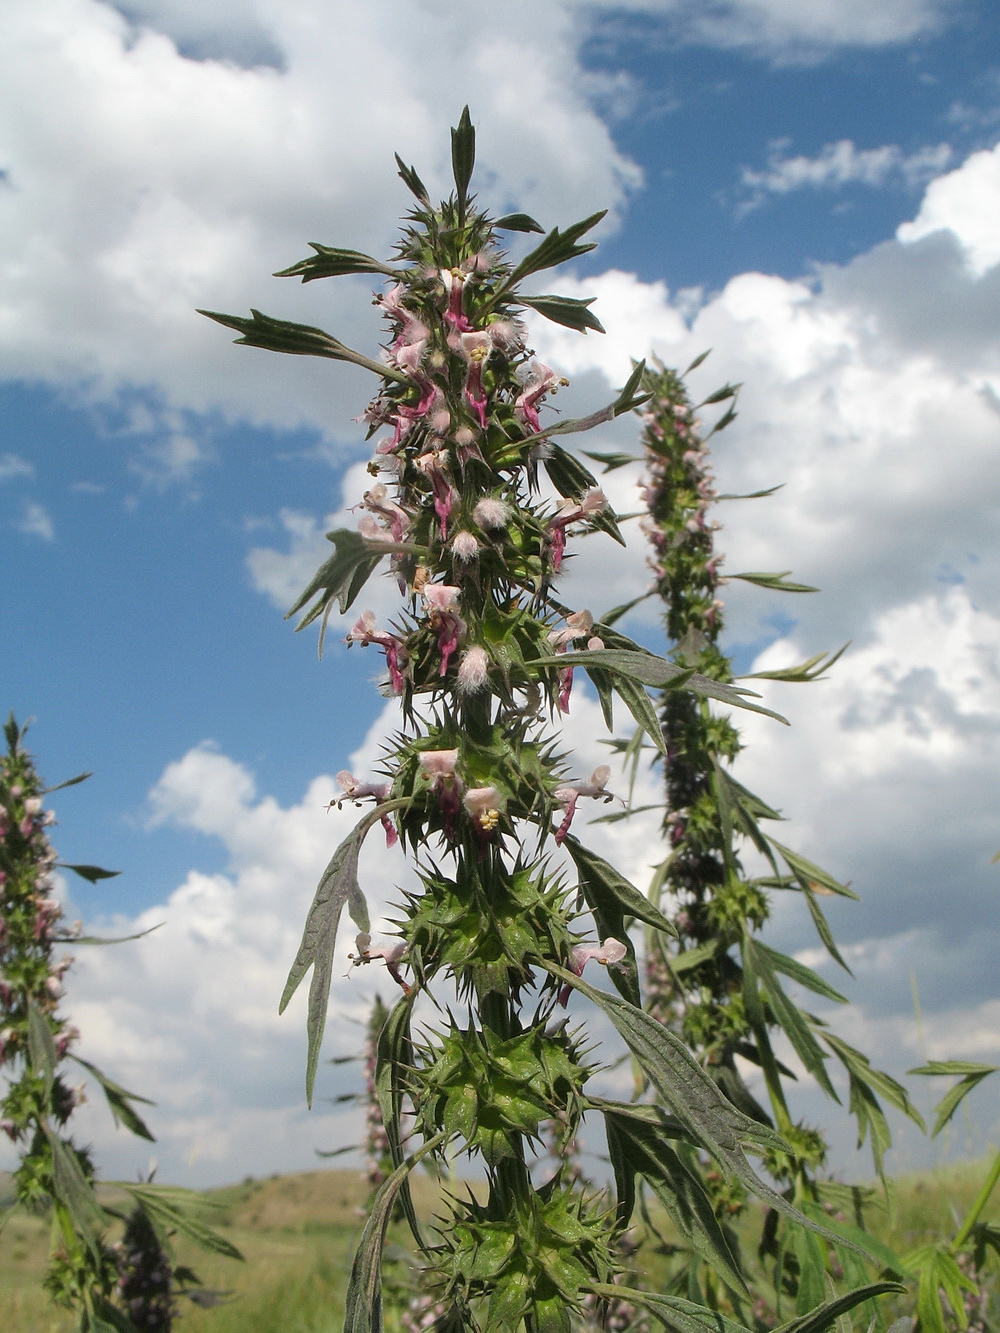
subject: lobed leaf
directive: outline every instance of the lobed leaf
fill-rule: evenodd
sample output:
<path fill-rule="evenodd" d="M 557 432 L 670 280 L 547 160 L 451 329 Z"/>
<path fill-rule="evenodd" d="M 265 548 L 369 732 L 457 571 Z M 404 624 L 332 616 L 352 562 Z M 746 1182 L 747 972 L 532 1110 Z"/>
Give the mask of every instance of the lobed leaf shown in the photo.
<path fill-rule="evenodd" d="M 101 1234 L 106 1228 L 110 1219 L 98 1201 L 92 1184 L 84 1174 L 79 1161 L 71 1146 L 61 1140 L 48 1124 L 43 1120 L 42 1127 L 52 1152 L 54 1192 L 58 1203 L 65 1207 L 80 1238 L 95 1257 L 100 1258 L 102 1253 Z"/>
<path fill-rule="evenodd" d="M 360 851 L 367 832 L 385 814 L 406 804 L 404 799 L 381 803 L 366 814 L 336 850 L 320 880 L 307 917 L 300 946 L 290 971 L 279 1006 L 279 1014 L 283 1013 L 306 973 L 312 968 L 313 974 L 309 992 L 307 1019 L 308 1047 L 306 1077 L 307 1103 L 311 1105 L 322 1037 L 325 1026 L 337 932 L 342 911 L 346 903 L 358 930 L 368 930 L 367 910 L 357 874 Z"/>
<path fill-rule="evenodd" d="M 176 1186 L 159 1185 L 148 1182 L 128 1182 L 120 1181 L 115 1184 L 130 1195 L 160 1230 L 180 1232 L 206 1250 L 241 1261 L 245 1258 L 235 1245 L 200 1219 L 199 1214 L 205 1210 L 205 1199 L 195 1191 Z"/>
<path fill-rule="evenodd" d="M 384 378 L 392 379 L 407 385 L 413 384 L 410 378 L 393 367 L 373 360 L 349 348 L 333 336 L 318 328 L 270 317 L 253 308 L 250 319 L 200 309 L 196 312 L 242 334 L 234 343 L 292 355 L 311 355 L 354 363 Z"/>
<path fill-rule="evenodd" d="M 751 673 L 739 679 L 768 679 L 794 683 L 809 682 L 822 679 L 824 675 L 842 655 L 850 645 L 849 641 L 833 654 L 823 652 L 812 657 L 805 662 L 792 667 Z"/>
<path fill-rule="evenodd" d="M 395 157 L 398 170 L 398 174 L 420 203 L 429 206 L 430 200 L 426 188 L 413 167 L 406 165 L 397 153 Z"/>
<path fill-rule="evenodd" d="M 990 1074 L 997 1071 L 998 1066 L 991 1066 L 962 1061 L 935 1062 L 935 1061 L 908 1071 L 913 1075 L 950 1076 L 959 1075 L 961 1080 L 947 1092 L 936 1108 L 936 1118 L 931 1137 L 936 1136 L 951 1119 L 961 1103 L 978 1084 Z"/>
<path fill-rule="evenodd" d="M 337 529 L 326 534 L 327 540 L 333 543 L 335 551 L 319 569 L 307 587 L 286 614 L 286 620 L 294 615 L 319 594 L 318 598 L 296 627 L 297 631 L 302 629 L 322 615 L 319 649 L 321 656 L 327 623 L 335 602 L 339 602 L 340 612 L 345 613 L 353 603 L 383 556 L 382 552 L 372 552 L 359 532 L 348 529 Z"/>
<path fill-rule="evenodd" d="M 331 247 L 311 241 L 310 246 L 316 253 L 283 270 L 277 271 L 273 276 L 301 276 L 303 283 L 322 278 L 367 273 L 380 273 L 393 277 L 397 276 L 396 271 L 370 256 L 358 251 Z"/>
<path fill-rule="evenodd" d="M 580 237 L 600 222 L 608 210 L 602 210 L 560 232 L 559 227 L 554 228 L 516 267 L 505 285 L 505 290 L 509 290 L 529 275 L 547 268 L 554 267 L 596 248 L 596 243 L 578 244 Z"/>

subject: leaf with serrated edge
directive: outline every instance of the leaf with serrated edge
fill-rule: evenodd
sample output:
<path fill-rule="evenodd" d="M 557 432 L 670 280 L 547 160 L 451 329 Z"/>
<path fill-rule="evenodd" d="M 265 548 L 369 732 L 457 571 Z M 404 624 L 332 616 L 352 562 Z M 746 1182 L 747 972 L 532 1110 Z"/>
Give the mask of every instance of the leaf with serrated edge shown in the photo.
<path fill-rule="evenodd" d="M 616 1146 L 623 1165 L 629 1165 L 649 1183 L 686 1242 L 721 1275 L 734 1290 L 749 1295 L 747 1285 L 715 1214 L 712 1203 L 698 1179 L 653 1126 L 605 1111 L 610 1142 L 612 1121 L 619 1140 Z"/>
<path fill-rule="evenodd" d="M 232 1259 L 242 1260 L 244 1256 L 236 1246 L 200 1219 L 197 1214 L 205 1209 L 205 1200 L 197 1192 L 176 1186 L 159 1185 L 148 1182 L 135 1183 L 119 1181 L 115 1183 L 145 1209 L 153 1222 L 159 1222 L 162 1229 L 179 1231 L 205 1249 Z"/>
<path fill-rule="evenodd" d="M 99 1255 L 101 1250 L 100 1234 L 107 1227 L 109 1219 L 99 1203 L 92 1185 L 85 1177 L 73 1150 L 59 1138 L 47 1123 L 42 1125 L 52 1152 L 54 1189 L 57 1200 L 65 1206 L 80 1237 L 94 1254 Z"/>
<path fill-rule="evenodd" d="M 298 952 L 291 968 L 279 1006 L 282 1014 L 309 968 L 314 968 L 309 994 L 307 1023 L 308 1043 L 306 1082 L 307 1102 L 311 1104 L 322 1036 L 325 1025 L 337 931 L 344 904 L 349 904 L 359 930 L 367 930 L 367 919 L 358 920 L 364 902 L 357 879 L 358 859 L 363 841 L 370 828 L 386 814 L 407 804 L 405 798 L 381 803 L 365 815 L 335 852 L 321 878 L 308 914 Z"/>
<path fill-rule="evenodd" d="M 709 1152 L 723 1169 L 776 1210 L 832 1241 L 842 1240 L 809 1219 L 761 1179 L 747 1161 L 742 1144 L 752 1145 L 757 1149 L 789 1152 L 788 1146 L 774 1130 L 749 1118 L 729 1102 L 683 1043 L 653 1017 L 616 996 L 597 989 L 560 966 L 544 961 L 541 966 L 564 983 L 582 992 L 608 1016 L 626 1042 L 653 1086 L 659 1091 L 671 1112 L 685 1125 L 695 1142 Z"/>
<path fill-rule="evenodd" d="M 148 1105 L 156 1105 L 153 1101 L 137 1094 L 130 1092 L 106 1076 L 98 1067 L 76 1055 L 69 1057 L 87 1070 L 99 1083 L 104 1093 L 115 1122 L 120 1123 L 136 1136 L 155 1142 L 155 1137 L 148 1128 L 131 1103 L 138 1102 Z"/>
<path fill-rule="evenodd" d="M 600 895 L 603 900 L 609 896 L 615 900 L 619 912 L 632 916 L 672 936 L 676 936 L 677 930 L 668 919 L 613 866 L 581 843 L 574 835 L 567 835 L 563 845 L 572 858 L 582 879 L 593 882 L 603 891 Z"/>

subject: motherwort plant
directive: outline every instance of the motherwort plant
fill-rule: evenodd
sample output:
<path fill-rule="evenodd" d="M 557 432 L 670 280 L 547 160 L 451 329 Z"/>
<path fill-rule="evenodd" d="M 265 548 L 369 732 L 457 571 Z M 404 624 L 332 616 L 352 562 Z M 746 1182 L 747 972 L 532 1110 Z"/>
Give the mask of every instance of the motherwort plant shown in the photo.
<path fill-rule="evenodd" d="M 743 746 L 734 721 L 688 691 L 665 692 L 660 712 L 666 793 L 663 824 L 666 853 L 654 876 L 650 901 L 669 918 L 677 933 L 648 932 L 645 963 L 647 1011 L 684 1041 L 717 1087 L 751 1119 L 776 1127 L 785 1146 L 765 1156 L 768 1171 L 799 1209 L 815 1219 L 833 1211 L 842 1221 L 830 1223 L 843 1237 L 859 1237 L 842 1212 L 860 1214 L 860 1193 L 820 1180 L 827 1150 L 823 1134 L 794 1117 L 786 1094 L 792 1074 L 774 1051 L 780 1033 L 827 1096 L 839 1100 L 826 1066 L 831 1054 L 844 1068 L 861 1145 L 868 1138 L 879 1175 L 890 1136 L 880 1097 L 923 1125 L 904 1088 L 792 999 L 790 981 L 826 1001 L 845 1002 L 845 997 L 812 969 L 764 943 L 760 934 L 771 913 L 772 892 L 795 893 L 804 899 L 823 945 L 837 963 L 847 970 L 819 902 L 823 896 L 858 897 L 849 888 L 763 830 L 760 821 L 780 819 L 780 814 L 736 780 L 730 766 Z M 641 409 L 646 468 L 641 495 L 648 510 L 640 522 L 652 548 L 649 560 L 655 579 L 649 595 L 662 599 L 674 664 L 725 684 L 733 681 L 732 664 L 719 645 L 723 622 L 721 555 L 716 549 L 712 508 L 718 499 L 759 498 L 716 495 L 707 440 L 734 419 L 735 386 L 728 385 L 698 405 L 730 403 L 712 430 L 704 436 L 682 376 L 658 363 L 643 372 L 641 386 L 649 397 Z M 831 1267 L 861 1281 L 864 1270 L 843 1244 L 830 1250 L 817 1236 L 771 1209 L 765 1228 L 761 1252 L 775 1261 L 772 1299 L 779 1306 L 792 1293 L 800 1313 L 820 1299 Z M 794 682 L 815 681 L 841 656 L 820 654 L 797 667 L 755 673 L 755 677 Z M 797 593 L 816 591 L 777 573 L 748 572 L 729 576 L 768 588 Z M 740 1212 L 742 1195 L 711 1172 L 716 1209 L 723 1216 Z M 765 1110 L 744 1079 L 748 1067 L 763 1078 Z M 755 851 L 761 870 L 750 875 L 741 862 L 740 847 Z M 903 1268 L 884 1249 L 878 1252 L 888 1267 Z M 613 467 L 626 458 L 595 455 Z"/>
<path fill-rule="evenodd" d="M 6 753 L 0 756 L 0 1079 L 0 1127 L 16 1147 L 20 1159 L 12 1181 L 16 1205 L 52 1215 L 52 1249 L 44 1286 L 57 1304 L 77 1313 L 81 1333 L 159 1333 L 171 1328 L 180 1292 L 211 1304 L 213 1293 L 192 1290 L 197 1279 L 190 1269 L 173 1266 L 169 1238 L 179 1230 L 210 1249 L 239 1258 L 238 1251 L 200 1221 L 190 1192 L 144 1183 L 115 1182 L 131 1201 L 127 1214 L 98 1200 L 91 1152 L 74 1141 L 69 1123 L 74 1110 L 84 1099 L 84 1084 L 71 1085 L 69 1069 L 88 1075 L 102 1088 L 116 1123 L 148 1141 L 154 1138 L 133 1104 L 149 1100 L 127 1091 L 74 1052 L 80 1033 L 62 1011 L 66 978 L 74 960 L 63 948 L 110 941 L 82 936 L 80 923 L 68 924 L 55 892 L 54 871 L 62 867 L 93 883 L 114 874 L 94 866 L 60 863 L 48 837 L 55 817 L 45 797 L 90 776 L 86 774 L 46 789 L 23 742 L 25 730 L 11 717 L 5 725 Z M 114 1245 L 109 1236 L 116 1223 L 125 1223 L 121 1241 Z"/>
<path fill-rule="evenodd" d="M 380 1264 L 388 1218 L 400 1199 L 448 1326 L 538 1333 L 568 1329 L 593 1298 L 620 1299 L 618 1239 L 632 1212 L 637 1171 L 661 1178 L 676 1167 L 676 1142 L 691 1143 L 782 1209 L 790 1206 L 754 1175 L 743 1150 L 782 1152 L 779 1135 L 731 1103 L 679 1039 L 642 1008 L 629 919 L 672 934 L 663 914 L 570 830 L 579 803 L 608 801 L 609 768 L 578 777 L 556 753 L 546 720 L 569 707 L 575 671 L 587 670 L 609 714 L 615 692 L 658 745 L 662 729 L 645 687 L 683 686 L 746 707 L 745 693 L 674 666 L 558 600 L 555 590 L 570 539 L 593 531 L 621 541 L 614 516 L 589 471 L 556 441 L 640 405 L 640 367 L 611 406 L 577 421 L 542 416 L 563 377 L 532 355 L 521 315 L 525 307 L 581 332 L 601 330 L 588 301 L 519 293 L 522 280 L 593 248 L 582 239 L 602 214 L 548 234 L 515 264 L 499 249 L 497 232 L 543 232 L 523 213 L 491 220 L 469 197 L 475 136 L 466 110 L 451 140 L 456 192 L 435 209 L 418 175 L 400 161 L 400 174 L 416 201 L 392 261 L 314 243 L 311 256 L 283 272 L 306 281 L 349 273 L 374 273 L 384 281 L 375 301 L 388 327 L 381 357 L 369 359 L 318 329 L 269 318 L 210 314 L 252 346 L 353 362 L 372 370 L 380 384 L 364 415 L 376 444 L 357 529 L 328 533 L 335 550 L 295 605 L 306 624 L 352 606 L 381 562 L 400 588 L 401 608 L 390 624 L 361 609 L 347 641 L 385 654 L 385 693 L 398 698 L 403 720 L 378 777 L 339 775 L 346 798 L 373 806 L 334 855 L 317 890 L 281 1006 L 309 972 L 307 1092 L 311 1098 L 327 1006 L 338 920 L 346 903 L 358 929 L 355 965 L 383 961 L 400 994 L 380 1033 L 376 1080 L 395 1168 L 377 1192 L 354 1266 L 347 1304 L 348 1330 L 381 1328 Z M 594 1049 L 563 1008 L 573 991 L 590 1000 L 623 1036 L 658 1094 L 656 1106 L 613 1102 L 590 1093 Z M 379 822 L 410 856 L 421 887 L 405 896 L 398 934 L 374 943 L 356 869 L 363 838 Z M 558 1167 L 546 1171 L 545 1139 L 552 1121 L 573 1137 L 587 1112 L 603 1115 L 615 1164 L 617 1199 L 580 1192 Z M 488 1185 L 483 1197 L 452 1200 L 430 1230 L 415 1216 L 406 1180 L 416 1161 L 463 1154 L 477 1161 Z M 686 1174 L 674 1194 L 675 1213 L 739 1298 L 744 1279 L 697 1180 Z M 634 1294 L 670 1327 L 719 1327 L 713 1316 L 681 1297 Z M 426 994 L 439 1018 L 420 1030 L 411 1026 L 415 1003 Z M 617 995 L 584 979 L 606 966 Z M 855 1292 L 835 1302 L 814 1327 L 861 1298 Z M 414 1129 L 404 1154 L 399 1121 L 405 1105 Z M 569 882 L 555 859 L 561 844 L 574 869 Z"/>

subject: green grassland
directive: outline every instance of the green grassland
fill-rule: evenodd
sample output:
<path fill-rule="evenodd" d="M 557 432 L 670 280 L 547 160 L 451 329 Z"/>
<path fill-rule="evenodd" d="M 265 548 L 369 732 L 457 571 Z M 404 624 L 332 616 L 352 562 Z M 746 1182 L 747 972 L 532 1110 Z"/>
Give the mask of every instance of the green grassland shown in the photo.
<path fill-rule="evenodd" d="M 251 1181 L 207 1193 L 208 1220 L 245 1254 L 244 1265 L 180 1243 L 177 1257 L 194 1267 L 205 1286 L 226 1293 L 225 1303 L 204 1310 L 185 1300 L 179 1329 L 190 1333 L 340 1333 L 346 1280 L 360 1229 L 366 1187 L 357 1172 L 327 1170 Z M 892 1213 L 879 1206 L 868 1213 L 869 1228 L 902 1255 L 927 1241 L 951 1236 L 984 1179 L 986 1163 L 967 1163 L 898 1179 Z M 76 1326 L 71 1316 L 52 1307 L 41 1287 L 49 1239 L 47 1219 L 14 1212 L 0 1235 L 0 1328 L 5 1333 L 70 1333 Z M 418 1209 L 425 1217 L 432 1213 L 441 1187 L 419 1173 L 413 1183 Z M 661 1262 L 652 1243 L 637 1261 L 654 1282 Z M 754 1216 L 750 1217 L 744 1239 L 747 1254 L 752 1253 Z M 1000 1198 L 985 1215 L 1000 1220 Z M 912 1311 L 912 1303 L 903 1302 L 899 1312 Z M 406 1272 L 399 1264 L 394 1271 L 401 1276 Z"/>

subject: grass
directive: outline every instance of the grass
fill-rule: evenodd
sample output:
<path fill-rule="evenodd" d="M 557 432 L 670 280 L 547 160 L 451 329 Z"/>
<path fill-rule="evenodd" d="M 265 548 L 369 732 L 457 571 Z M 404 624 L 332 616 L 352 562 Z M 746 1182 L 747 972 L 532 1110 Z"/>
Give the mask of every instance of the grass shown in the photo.
<path fill-rule="evenodd" d="M 365 1187 L 357 1173 L 346 1171 L 319 1171 L 243 1183 L 205 1195 L 215 1206 L 210 1220 L 247 1257 L 244 1265 L 179 1244 L 178 1257 L 194 1267 L 206 1287 L 228 1293 L 224 1305 L 202 1310 L 185 1300 L 179 1333 L 339 1333 L 343 1319 L 343 1298 L 353 1253 L 360 1230 Z M 984 1179 L 987 1163 L 966 1163 L 897 1179 L 894 1216 L 878 1211 L 869 1216 L 869 1227 L 901 1254 L 929 1241 L 953 1235 Z M 70 1314 L 53 1309 L 41 1287 L 50 1230 L 44 1219 L 15 1212 L 0 1236 L 0 1328 L 6 1333 L 70 1333 L 76 1326 Z M 439 1186 L 419 1173 L 413 1182 L 418 1211 L 428 1217 L 439 1198 Z M 1000 1222 L 1000 1197 L 995 1197 L 983 1216 Z"/>

